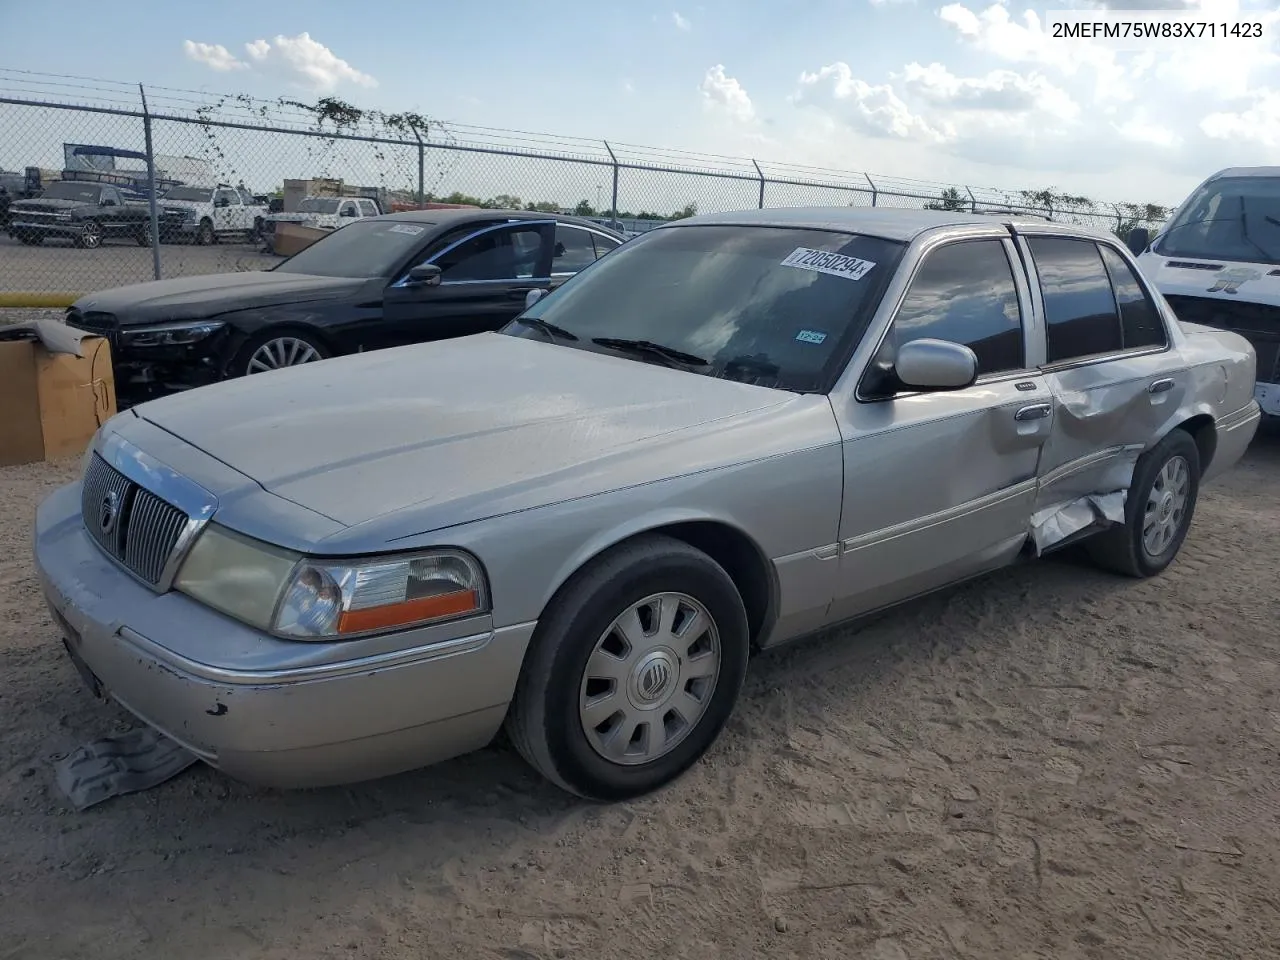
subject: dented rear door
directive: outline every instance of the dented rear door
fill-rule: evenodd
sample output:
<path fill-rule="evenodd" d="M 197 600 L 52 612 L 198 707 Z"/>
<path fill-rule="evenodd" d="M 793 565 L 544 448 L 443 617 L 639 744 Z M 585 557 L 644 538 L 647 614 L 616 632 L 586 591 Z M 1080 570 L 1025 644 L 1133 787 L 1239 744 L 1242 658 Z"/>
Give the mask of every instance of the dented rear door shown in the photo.
<path fill-rule="evenodd" d="M 1119 245 L 1037 228 L 1020 228 L 1018 244 L 1031 274 L 1033 295 L 1045 335 L 1045 362 L 1041 369 L 1054 403 L 1053 429 L 1042 453 L 1036 503 L 1037 543 L 1043 548 L 1081 528 L 1080 520 L 1059 524 L 1046 533 L 1042 526 L 1056 513 L 1092 503 L 1093 521 L 1121 519 L 1124 497 L 1102 498 L 1128 489 L 1137 457 L 1164 432 L 1190 388 L 1189 376 L 1176 350 L 1171 349 L 1167 330 L 1144 282 L 1119 251 Z M 1089 521 L 1089 508 L 1076 514 Z"/>

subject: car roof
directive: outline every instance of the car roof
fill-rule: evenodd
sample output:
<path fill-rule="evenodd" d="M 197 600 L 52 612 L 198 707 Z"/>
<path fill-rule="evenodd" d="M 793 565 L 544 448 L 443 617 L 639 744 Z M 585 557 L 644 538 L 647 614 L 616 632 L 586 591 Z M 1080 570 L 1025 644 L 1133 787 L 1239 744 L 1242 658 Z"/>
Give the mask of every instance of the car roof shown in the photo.
<path fill-rule="evenodd" d="M 1228 168 L 1218 171 L 1208 178 L 1211 181 L 1221 178 L 1234 177 L 1261 177 L 1280 178 L 1280 166 L 1259 166 L 1257 167 L 1242 167 Z"/>
<path fill-rule="evenodd" d="M 706 225 L 744 225 L 817 229 L 860 234 L 907 243 L 924 233 L 941 228 L 957 226 L 978 226 L 990 228 L 995 223 L 1011 227 L 1042 228 L 1047 226 L 1046 221 L 1039 217 L 1014 214 L 987 215 L 960 212 L 884 207 L 815 206 L 759 209 L 696 216 L 662 225 L 656 229 Z M 1058 229 L 1094 236 L 1101 232 L 1084 226 L 1061 224 Z"/>
<path fill-rule="evenodd" d="M 446 227 L 470 221 L 479 222 L 518 220 L 532 221 L 537 220 L 552 220 L 618 235 L 617 231 L 582 217 L 534 211 L 502 210 L 475 208 L 469 209 L 436 209 L 403 211 L 369 219 L 404 221 Z"/>

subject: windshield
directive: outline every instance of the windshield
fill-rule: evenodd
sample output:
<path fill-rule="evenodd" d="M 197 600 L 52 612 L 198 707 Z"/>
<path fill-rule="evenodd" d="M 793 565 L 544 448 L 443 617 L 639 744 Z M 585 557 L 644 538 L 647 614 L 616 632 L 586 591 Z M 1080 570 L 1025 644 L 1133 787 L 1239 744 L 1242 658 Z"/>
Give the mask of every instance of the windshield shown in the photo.
<path fill-rule="evenodd" d="M 1160 256 L 1249 262 L 1280 263 L 1280 177 L 1230 177 L 1213 180 L 1199 188 L 1182 207 L 1173 221 L 1158 237 L 1152 248 Z"/>
<path fill-rule="evenodd" d="M 187 186 L 180 186 L 170 189 L 161 199 L 173 201 L 203 202 L 207 203 L 212 201 L 212 189 Z"/>
<path fill-rule="evenodd" d="M 589 266 L 522 315 L 542 324 L 512 323 L 501 332 L 513 336 L 548 339 L 568 348 L 608 352 L 661 363 L 651 346 L 638 351 L 618 346 L 617 340 L 639 340 L 705 363 L 688 363 L 690 372 L 799 392 L 825 391 L 862 333 L 903 252 L 904 245 L 878 238 L 819 230 L 748 226 L 691 226 L 659 229 L 629 242 Z M 548 335 L 548 325 L 562 332 Z"/>
<path fill-rule="evenodd" d="M 424 241 L 432 224 L 419 221 L 409 222 L 386 220 L 360 219 L 321 238 L 273 269 L 281 272 L 333 277 L 360 278 L 387 277 Z"/>
<path fill-rule="evenodd" d="M 299 203 L 298 212 L 308 213 L 331 214 L 336 213 L 340 200 L 336 198 L 305 198 Z"/>
<path fill-rule="evenodd" d="M 98 203 L 100 196 L 100 186 L 93 184 L 87 184 L 70 181 L 61 181 L 50 184 L 43 194 L 44 199 L 72 200 L 89 203 Z"/>

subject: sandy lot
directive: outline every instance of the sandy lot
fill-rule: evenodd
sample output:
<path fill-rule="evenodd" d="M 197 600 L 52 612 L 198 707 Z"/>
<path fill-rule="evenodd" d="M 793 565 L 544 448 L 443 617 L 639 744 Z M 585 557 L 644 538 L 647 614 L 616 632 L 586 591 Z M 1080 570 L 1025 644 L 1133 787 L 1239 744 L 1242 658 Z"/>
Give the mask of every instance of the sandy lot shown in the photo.
<path fill-rule="evenodd" d="M 889 614 L 863 628 L 757 658 L 735 720 L 707 759 L 670 790 L 637 803 L 602 808 L 571 800 L 540 781 L 503 745 L 432 769 L 348 789 L 279 793 L 246 788 L 200 766 L 155 789 L 75 814 L 56 791 L 50 759 L 128 722 L 120 710 L 94 704 L 63 656 L 28 563 L 29 522 L 39 497 L 73 475 L 73 463 L 0 469 L 0 815 L 0 957 L 10 960 L 189 958 L 788 958 L 1231 958 L 1273 956 L 1280 939 L 1280 589 L 1280 434 L 1261 437 L 1238 469 L 1205 491 L 1184 555 L 1163 577 L 1145 583 L 1113 578 L 1067 556 L 1003 572 Z"/>
<path fill-rule="evenodd" d="M 95 250 L 78 249 L 66 242 L 51 240 L 40 246 L 26 246 L 5 235 L 0 235 L 0 292 L 48 292 L 85 293 L 154 279 L 152 250 L 114 238 Z M 238 243 L 225 243 L 207 247 L 173 243 L 161 244 L 161 275 L 166 278 L 268 268 L 280 262 L 280 258 L 260 253 L 254 246 Z"/>

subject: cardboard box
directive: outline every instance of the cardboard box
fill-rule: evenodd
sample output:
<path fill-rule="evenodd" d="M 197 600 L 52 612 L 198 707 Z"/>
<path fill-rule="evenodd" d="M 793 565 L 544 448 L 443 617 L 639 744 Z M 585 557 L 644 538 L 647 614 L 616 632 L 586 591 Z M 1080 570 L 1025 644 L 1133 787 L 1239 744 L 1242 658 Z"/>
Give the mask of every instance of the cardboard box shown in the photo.
<path fill-rule="evenodd" d="M 292 256 L 333 231 L 311 227 L 285 221 L 276 223 L 271 239 L 271 249 L 277 255 L 288 257 Z"/>
<path fill-rule="evenodd" d="M 85 451 L 98 427 L 116 412 L 116 398 L 109 341 L 99 337 L 85 336 L 80 341 L 82 356 L 49 350 L 36 339 L 0 341 L 0 432 L 0 466 L 4 466 L 79 456 Z"/>

